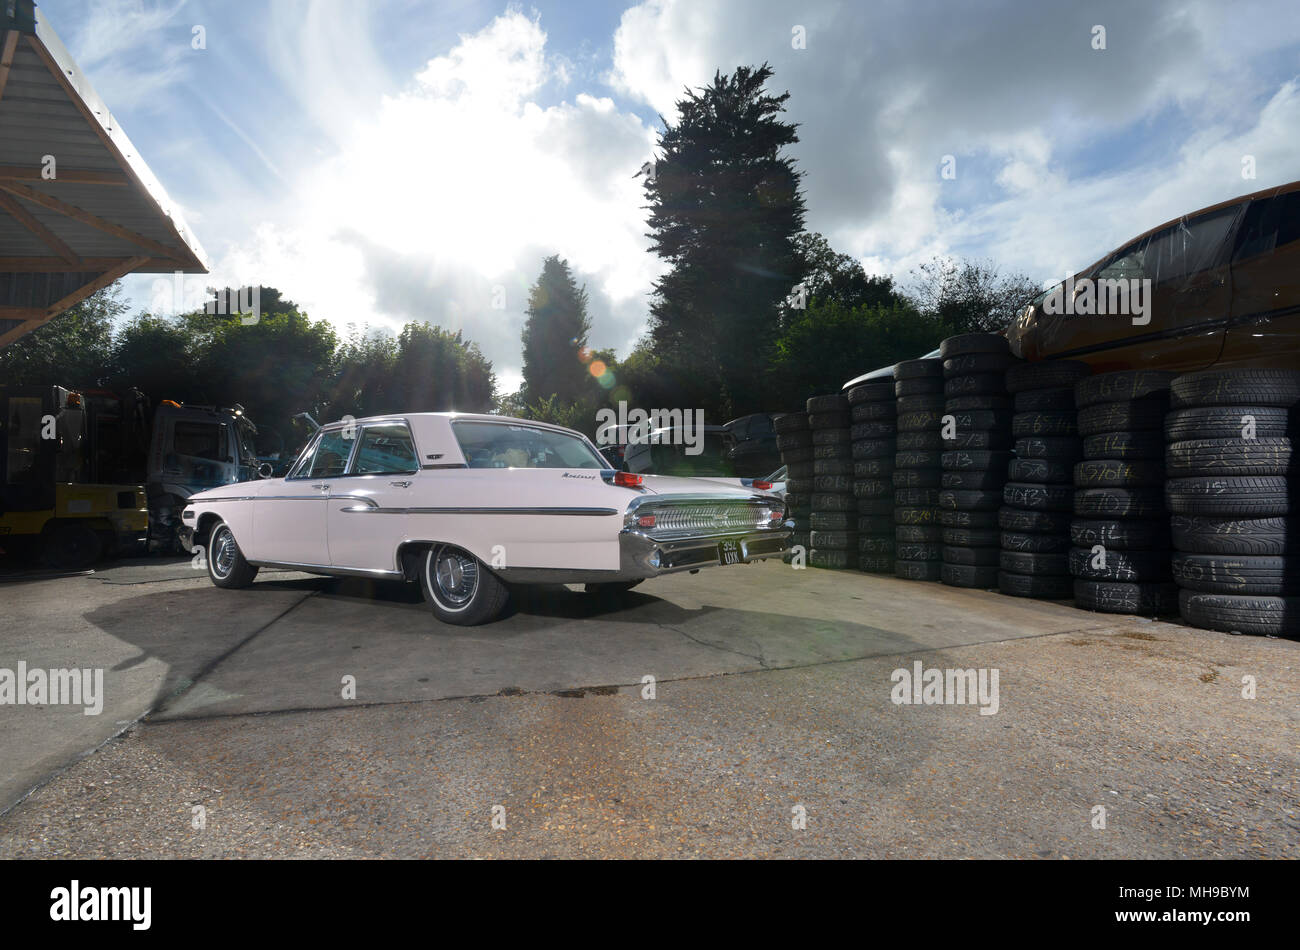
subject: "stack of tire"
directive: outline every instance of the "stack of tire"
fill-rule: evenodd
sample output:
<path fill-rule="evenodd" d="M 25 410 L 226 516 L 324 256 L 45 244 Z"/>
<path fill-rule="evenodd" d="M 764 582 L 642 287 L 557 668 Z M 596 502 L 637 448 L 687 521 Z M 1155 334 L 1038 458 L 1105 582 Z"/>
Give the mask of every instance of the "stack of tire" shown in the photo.
<path fill-rule="evenodd" d="M 1195 626 L 1229 632 L 1290 636 L 1300 635 L 1300 558 L 1296 557 L 1298 492 L 1292 443 L 1300 397 L 1300 372 L 1288 370 L 1245 369 L 1196 372 L 1180 376 L 1171 383 L 1171 410 L 1165 421 L 1167 492 L 1173 543 L 1172 572 L 1179 589 L 1179 611 L 1184 621 Z"/>
<path fill-rule="evenodd" d="M 970 333 L 947 338 L 939 345 L 945 381 L 943 416 L 949 417 L 945 427 L 941 418 L 942 451 L 940 461 L 942 470 L 938 497 L 943 564 L 939 576 L 946 585 L 969 588 L 996 588 L 998 583 L 1000 545 L 997 521 L 1010 454 L 1012 402 L 1005 388 L 1005 373 L 1016 362 L 1004 337 L 985 333 Z"/>
<path fill-rule="evenodd" d="M 868 573 L 895 573 L 894 481 L 896 445 L 896 402 L 894 379 L 890 377 L 863 382 L 846 393 L 850 407 L 851 441 L 858 538 L 857 568 Z"/>
<path fill-rule="evenodd" d="M 1083 439 L 1084 458 L 1074 468 L 1075 487 L 1069 561 L 1076 607 L 1095 611 L 1156 615 L 1176 610 L 1176 588 L 1171 584 L 1168 517 L 1164 503 L 1163 427 L 1173 373 L 1143 370 L 1093 375 L 1075 385 L 1078 429 Z"/>
<path fill-rule="evenodd" d="M 857 501 L 854 495 L 854 482 L 849 403 L 843 393 L 811 397 L 807 402 L 813 462 L 809 563 L 815 567 L 838 569 L 856 568 L 858 558 Z"/>
<path fill-rule="evenodd" d="M 941 429 L 945 397 L 942 359 L 919 359 L 900 362 L 894 366 L 894 384 L 897 412 L 895 466 L 892 477 L 894 487 L 895 557 L 894 573 L 898 577 L 911 580 L 940 580 L 942 568 L 942 531 L 939 521 L 938 495 L 941 489 Z"/>
<path fill-rule="evenodd" d="M 787 469 L 786 498 L 788 516 L 795 523 L 790 545 L 801 547 L 806 551 L 810 548 L 810 522 L 814 467 L 812 437 L 807 412 L 793 412 L 774 416 L 773 423 L 780 458 Z"/>
<path fill-rule="evenodd" d="M 1068 360 L 1052 360 L 1018 364 L 1007 370 L 1006 387 L 1014 402 L 1012 428 L 1016 434 L 1012 457 L 1008 460 L 1002 507 L 998 514 L 1000 552 L 998 586 L 1003 593 L 1015 596 L 1056 599 L 1071 597 L 1072 585 L 1068 561 L 1074 469 L 1082 450 L 1077 430 L 1074 385 L 1092 372 L 1086 363 Z"/>

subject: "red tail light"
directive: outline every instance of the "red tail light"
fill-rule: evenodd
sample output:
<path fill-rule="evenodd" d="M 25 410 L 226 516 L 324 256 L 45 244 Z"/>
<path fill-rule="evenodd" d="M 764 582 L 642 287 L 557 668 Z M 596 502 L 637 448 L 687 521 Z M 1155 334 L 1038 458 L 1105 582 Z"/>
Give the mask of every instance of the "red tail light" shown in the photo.
<path fill-rule="evenodd" d="M 637 523 L 639 527 L 648 528 L 654 527 L 656 523 L 656 516 L 652 514 L 647 515 L 642 515 L 637 518 Z"/>
<path fill-rule="evenodd" d="M 752 488 L 760 490 L 769 490 L 773 488 L 773 483 L 769 481 L 755 479 L 751 483 Z"/>
<path fill-rule="evenodd" d="M 643 483 L 643 476 L 626 472 L 620 471 L 614 474 L 613 484 L 622 487 L 641 487 Z"/>

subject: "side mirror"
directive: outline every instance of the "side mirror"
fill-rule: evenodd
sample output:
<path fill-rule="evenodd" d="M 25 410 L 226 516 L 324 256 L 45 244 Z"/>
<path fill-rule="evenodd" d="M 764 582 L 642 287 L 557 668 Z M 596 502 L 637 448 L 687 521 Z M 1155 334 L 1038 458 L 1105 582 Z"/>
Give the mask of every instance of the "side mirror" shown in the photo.
<path fill-rule="evenodd" d="M 264 462 L 258 465 L 257 470 L 258 477 L 262 479 L 267 479 L 272 477 L 273 471 L 272 465 L 268 462 Z"/>

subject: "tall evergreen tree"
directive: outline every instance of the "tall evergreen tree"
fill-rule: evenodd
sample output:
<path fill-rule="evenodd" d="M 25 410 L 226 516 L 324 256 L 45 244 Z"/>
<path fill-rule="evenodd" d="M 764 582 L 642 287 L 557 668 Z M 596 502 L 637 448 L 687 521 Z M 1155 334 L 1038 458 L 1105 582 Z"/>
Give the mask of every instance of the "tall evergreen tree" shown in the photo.
<path fill-rule="evenodd" d="M 688 385 L 683 395 L 715 418 L 763 409 L 761 371 L 778 331 L 779 308 L 800 273 L 800 258 L 794 240 L 802 230 L 804 203 L 794 162 L 781 151 L 798 140 L 795 125 L 778 119 L 788 95 L 770 96 L 762 88 L 773 72 L 768 65 L 739 68 L 728 78 L 717 72 L 711 85 L 688 93 L 677 105 L 678 123 L 667 124 L 659 139 L 660 156 L 646 185 L 650 206 L 651 246 L 672 268 L 655 286 L 649 333 L 659 360 Z"/>
<path fill-rule="evenodd" d="M 578 353 L 587 345 L 590 322 L 586 311 L 588 296 L 585 288 L 579 288 L 574 280 L 568 263 L 556 254 L 545 259 L 541 273 L 530 292 L 527 316 L 522 335 L 523 349 L 523 398 L 527 405 L 555 396 L 564 404 L 576 403 L 586 391 L 591 378 Z"/>

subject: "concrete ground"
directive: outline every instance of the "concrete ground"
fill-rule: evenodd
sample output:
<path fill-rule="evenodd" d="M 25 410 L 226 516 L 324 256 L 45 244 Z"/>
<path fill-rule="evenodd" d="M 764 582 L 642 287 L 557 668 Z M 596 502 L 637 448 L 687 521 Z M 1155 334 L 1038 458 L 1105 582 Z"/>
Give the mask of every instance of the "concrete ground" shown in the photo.
<path fill-rule="evenodd" d="M 106 703 L 99 717 L 68 707 L 0 706 L 0 857 L 477 856 L 1177 857 L 1300 856 L 1300 643 L 1224 634 L 934 584 L 765 563 L 658 579 L 613 602 L 561 588 L 533 589 L 502 622 L 474 629 L 436 625 L 413 587 L 265 572 L 249 591 L 220 591 L 183 561 L 122 563 L 83 577 L 0 580 L 0 668 L 103 667 Z M 897 705 L 890 675 L 919 661 L 925 668 L 998 670 L 998 712 L 983 716 L 976 705 Z M 1242 698 L 1245 676 L 1254 677 L 1255 699 Z"/>

